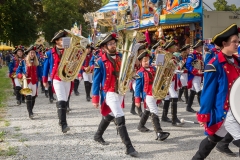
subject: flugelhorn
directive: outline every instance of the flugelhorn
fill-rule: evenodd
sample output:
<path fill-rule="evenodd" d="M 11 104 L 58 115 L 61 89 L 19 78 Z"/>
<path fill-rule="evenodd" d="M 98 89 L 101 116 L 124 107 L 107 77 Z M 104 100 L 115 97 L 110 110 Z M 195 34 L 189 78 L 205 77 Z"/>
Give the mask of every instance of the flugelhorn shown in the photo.
<path fill-rule="evenodd" d="M 30 78 L 26 78 L 26 77 L 24 74 L 22 78 L 23 84 L 23 89 L 20 90 L 20 94 L 25 95 L 33 94 L 32 93 L 32 91 L 29 87 L 28 89 L 27 79 L 31 79 Z"/>

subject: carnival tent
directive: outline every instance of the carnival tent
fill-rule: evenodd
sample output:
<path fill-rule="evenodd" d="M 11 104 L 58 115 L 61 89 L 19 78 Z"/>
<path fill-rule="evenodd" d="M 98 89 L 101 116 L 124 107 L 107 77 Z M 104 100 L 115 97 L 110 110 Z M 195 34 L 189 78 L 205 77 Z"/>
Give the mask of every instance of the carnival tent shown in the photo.
<path fill-rule="evenodd" d="M 119 0 L 110 0 L 108 4 L 107 4 L 97 11 L 95 12 L 104 12 L 113 11 L 117 11 L 118 10 L 118 6 Z"/>

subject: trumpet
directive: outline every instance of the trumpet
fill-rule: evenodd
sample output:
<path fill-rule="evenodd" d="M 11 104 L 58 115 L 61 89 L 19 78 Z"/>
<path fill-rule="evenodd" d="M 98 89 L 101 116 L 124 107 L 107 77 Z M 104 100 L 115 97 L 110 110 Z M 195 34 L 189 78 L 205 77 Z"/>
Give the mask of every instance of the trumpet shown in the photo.
<path fill-rule="evenodd" d="M 16 72 L 14 72 L 11 74 L 11 78 L 14 78 L 12 79 L 16 78 Z"/>
<path fill-rule="evenodd" d="M 20 94 L 25 95 L 33 94 L 32 93 L 32 91 L 29 87 L 28 89 L 27 79 L 31 79 L 30 78 L 26 78 L 26 77 L 24 74 L 22 78 L 23 84 L 23 89 L 20 90 Z"/>

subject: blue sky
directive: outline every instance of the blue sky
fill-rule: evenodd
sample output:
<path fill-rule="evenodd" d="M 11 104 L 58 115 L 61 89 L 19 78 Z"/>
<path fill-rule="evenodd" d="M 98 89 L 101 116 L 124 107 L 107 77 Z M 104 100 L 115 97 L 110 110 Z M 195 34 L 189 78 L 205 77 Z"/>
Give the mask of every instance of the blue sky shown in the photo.
<path fill-rule="evenodd" d="M 240 0 L 226 0 L 228 3 L 229 4 L 227 5 L 234 4 L 238 7 L 240 7 Z M 204 2 L 208 5 L 213 9 L 215 9 L 213 5 L 214 2 L 216 2 L 216 0 L 203 0 L 203 2 Z M 204 7 L 208 10 L 211 10 L 207 7 Z"/>

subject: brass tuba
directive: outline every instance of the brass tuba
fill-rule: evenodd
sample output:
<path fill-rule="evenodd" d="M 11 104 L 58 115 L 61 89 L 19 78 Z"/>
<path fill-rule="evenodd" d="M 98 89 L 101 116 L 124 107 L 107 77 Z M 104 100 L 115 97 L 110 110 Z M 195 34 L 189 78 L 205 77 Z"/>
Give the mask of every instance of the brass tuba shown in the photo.
<path fill-rule="evenodd" d="M 80 43 L 80 41 L 84 38 L 78 37 L 80 36 L 75 35 L 70 31 L 66 29 L 63 30 L 67 33 L 67 37 L 70 37 L 70 45 L 69 47 L 64 49 L 64 52 L 60 62 L 58 70 L 58 74 L 61 80 L 66 81 L 72 81 L 76 78 L 79 73 L 80 69 L 82 66 L 87 54 L 85 47 L 81 46 Z"/>
<path fill-rule="evenodd" d="M 122 53 L 122 58 L 119 76 L 118 83 L 119 89 L 118 87 L 119 94 L 123 95 L 127 92 L 129 84 L 129 82 L 132 78 L 132 74 L 134 71 L 134 67 L 137 57 L 137 51 L 141 44 L 137 43 L 137 42 L 145 40 L 145 37 L 143 33 L 137 31 L 131 30 L 124 30 L 118 32 L 119 39 L 118 43 L 121 45 L 121 49 L 117 49 Z"/>
<path fill-rule="evenodd" d="M 204 69 L 204 64 L 202 60 L 197 59 L 192 62 L 192 66 L 197 69 L 203 71 Z"/>
<path fill-rule="evenodd" d="M 164 63 L 162 64 L 157 64 L 157 67 L 155 76 L 153 84 L 152 93 L 153 97 L 156 99 L 164 99 L 168 93 L 169 92 L 168 90 L 170 86 L 172 79 L 174 75 L 174 72 L 177 66 L 177 60 L 171 58 L 174 56 L 170 53 L 166 51 L 163 50 L 159 53 L 162 54 L 164 57 Z"/>
<path fill-rule="evenodd" d="M 28 88 L 27 80 L 28 78 L 27 79 L 25 75 L 24 74 L 21 80 L 23 81 L 23 89 L 20 90 L 20 94 L 25 95 L 27 95 L 32 94 L 32 90 Z"/>

